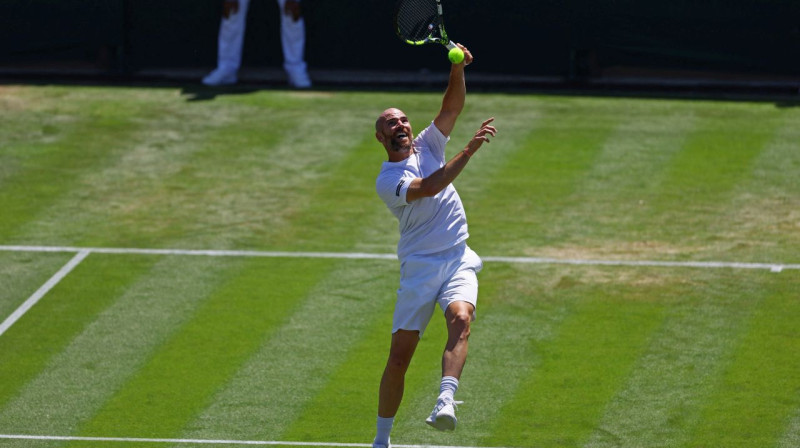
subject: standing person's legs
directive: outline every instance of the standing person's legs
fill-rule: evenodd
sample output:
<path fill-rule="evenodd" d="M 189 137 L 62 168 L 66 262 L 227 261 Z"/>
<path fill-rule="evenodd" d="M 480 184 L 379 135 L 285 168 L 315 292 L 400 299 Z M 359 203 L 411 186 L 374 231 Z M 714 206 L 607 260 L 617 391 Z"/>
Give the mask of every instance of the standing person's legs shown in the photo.
<path fill-rule="evenodd" d="M 289 78 L 289 81 L 292 86 L 298 88 L 307 88 L 311 87 L 311 81 L 307 72 L 307 67 L 304 57 L 305 39 L 306 35 L 305 28 L 305 22 L 302 16 L 296 20 L 291 16 L 286 14 L 284 10 L 285 0 L 277 0 L 280 12 L 280 32 L 282 48 L 284 60 L 284 68 Z"/>
<path fill-rule="evenodd" d="M 241 65 L 242 51 L 246 25 L 246 18 L 250 0 L 239 0 L 239 7 L 237 12 L 231 14 L 226 18 L 222 18 L 219 31 L 218 40 L 218 55 L 217 68 L 202 80 L 204 84 L 211 85 L 233 84 L 237 82 L 237 73 Z"/>

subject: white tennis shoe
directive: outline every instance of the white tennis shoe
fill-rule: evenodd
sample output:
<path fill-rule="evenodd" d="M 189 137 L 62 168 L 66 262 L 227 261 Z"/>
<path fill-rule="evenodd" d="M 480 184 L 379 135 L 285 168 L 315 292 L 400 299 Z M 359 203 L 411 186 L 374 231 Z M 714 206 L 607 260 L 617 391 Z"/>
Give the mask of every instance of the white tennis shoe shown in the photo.
<path fill-rule="evenodd" d="M 451 431 L 455 429 L 457 423 L 457 419 L 455 413 L 458 404 L 462 404 L 463 402 L 454 400 L 448 397 L 443 399 L 439 398 L 430 416 L 426 420 L 427 424 L 441 431 Z"/>

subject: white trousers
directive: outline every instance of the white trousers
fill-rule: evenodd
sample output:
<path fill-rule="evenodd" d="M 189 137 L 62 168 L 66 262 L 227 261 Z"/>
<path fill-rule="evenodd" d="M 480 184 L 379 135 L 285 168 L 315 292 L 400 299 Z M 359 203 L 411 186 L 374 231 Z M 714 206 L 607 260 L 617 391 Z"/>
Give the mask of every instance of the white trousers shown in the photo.
<path fill-rule="evenodd" d="M 239 0 L 239 8 L 238 12 L 222 19 L 219 32 L 218 43 L 218 69 L 234 72 L 238 71 L 241 65 L 242 51 L 245 32 L 247 12 L 250 0 Z M 290 74 L 298 73 L 305 74 L 307 69 L 304 59 L 305 33 L 305 25 L 302 17 L 295 22 L 292 17 L 284 14 L 284 5 L 286 0 L 277 0 L 281 21 L 281 28 L 280 32 L 284 61 L 284 69 Z"/>

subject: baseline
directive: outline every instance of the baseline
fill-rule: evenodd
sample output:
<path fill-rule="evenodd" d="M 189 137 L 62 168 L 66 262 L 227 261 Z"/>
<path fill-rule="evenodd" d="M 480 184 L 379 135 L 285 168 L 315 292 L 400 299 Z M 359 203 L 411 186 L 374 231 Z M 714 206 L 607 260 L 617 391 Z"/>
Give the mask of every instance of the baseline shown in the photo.
<path fill-rule="evenodd" d="M 63 436 L 28 435 L 16 434 L 0 434 L 0 439 L 17 440 L 60 441 L 99 442 L 159 443 L 182 444 L 209 444 L 267 446 L 322 447 L 347 448 L 354 448 L 371 447 L 371 444 L 363 443 L 312 442 L 278 441 L 236 440 L 195 439 L 145 438 L 101 437 Z M 501 447 L 475 447 L 431 445 L 414 445 L 392 444 L 393 447 L 402 448 L 503 448 Z"/>

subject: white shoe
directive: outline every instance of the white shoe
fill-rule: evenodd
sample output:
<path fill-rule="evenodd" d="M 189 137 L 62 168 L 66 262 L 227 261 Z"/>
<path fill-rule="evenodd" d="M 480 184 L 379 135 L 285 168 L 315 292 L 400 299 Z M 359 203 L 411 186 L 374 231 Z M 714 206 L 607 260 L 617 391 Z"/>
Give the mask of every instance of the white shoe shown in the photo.
<path fill-rule="evenodd" d="M 431 414 L 426 420 L 427 424 L 441 431 L 451 431 L 455 429 L 457 422 L 455 412 L 457 405 L 464 402 L 455 401 L 451 398 L 443 399 L 439 398 Z"/>
<path fill-rule="evenodd" d="M 238 80 L 235 72 L 224 70 L 217 68 L 202 79 L 202 83 L 208 86 L 212 86 L 229 85 L 236 84 Z"/>
<path fill-rule="evenodd" d="M 288 73 L 289 83 L 290 86 L 297 89 L 308 89 L 312 87 L 312 83 L 307 73 L 303 71 L 304 72 L 298 72 Z"/>

